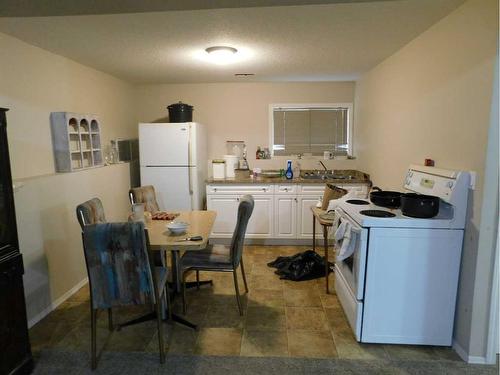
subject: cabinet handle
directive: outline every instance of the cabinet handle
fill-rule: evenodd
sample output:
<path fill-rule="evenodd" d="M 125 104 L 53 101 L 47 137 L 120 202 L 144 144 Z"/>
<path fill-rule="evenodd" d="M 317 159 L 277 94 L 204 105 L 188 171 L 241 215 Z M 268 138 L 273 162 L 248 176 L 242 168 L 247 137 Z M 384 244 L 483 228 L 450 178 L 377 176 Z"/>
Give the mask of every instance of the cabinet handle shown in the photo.
<path fill-rule="evenodd" d="M 298 199 L 296 198 L 294 198 L 295 202 L 298 202 Z"/>
<path fill-rule="evenodd" d="M 236 198 L 236 199 L 239 203 L 240 199 L 240 198 Z"/>
<path fill-rule="evenodd" d="M 266 192 L 266 188 L 262 188 L 263 191 Z"/>

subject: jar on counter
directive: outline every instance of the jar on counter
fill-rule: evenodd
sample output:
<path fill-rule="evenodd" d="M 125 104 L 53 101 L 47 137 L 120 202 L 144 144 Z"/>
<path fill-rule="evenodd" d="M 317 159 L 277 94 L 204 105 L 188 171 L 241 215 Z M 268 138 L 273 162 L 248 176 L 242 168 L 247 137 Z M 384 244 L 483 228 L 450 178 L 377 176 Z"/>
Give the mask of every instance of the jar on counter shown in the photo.
<path fill-rule="evenodd" d="M 213 178 L 216 179 L 225 179 L 226 175 L 226 165 L 225 160 L 221 159 L 214 159 L 212 160 Z"/>

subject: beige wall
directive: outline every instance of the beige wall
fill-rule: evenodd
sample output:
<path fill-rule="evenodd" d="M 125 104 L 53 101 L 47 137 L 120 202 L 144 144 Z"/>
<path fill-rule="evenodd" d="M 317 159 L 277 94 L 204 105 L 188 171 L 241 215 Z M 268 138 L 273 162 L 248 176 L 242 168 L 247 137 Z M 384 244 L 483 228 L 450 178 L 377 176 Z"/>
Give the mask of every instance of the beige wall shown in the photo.
<path fill-rule="evenodd" d="M 227 153 L 225 144 L 226 140 L 243 140 L 247 143 L 249 167 L 274 168 L 284 168 L 286 157 L 255 161 L 255 153 L 257 146 L 269 147 L 269 105 L 275 103 L 337 103 L 354 102 L 354 82 L 327 82 L 323 83 L 231 83 L 142 85 L 137 88 L 135 101 L 138 109 L 138 118 L 141 123 L 165 118 L 168 112 L 165 106 L 180 101 L 194 105 L 193 121 L 205 124 L 208 130 L 208 155 L 210 159 L 220 157 Z M 356 168 L 356 161 L 328 161 L 328 166 L 332 168 Z M 303 160 L 302 168 L 317 168 L 317 157 L 313 160 Z"/>
<path fill-rule="evenodd" d="M 498 29 L 497 16 L 497 0 L 470 0 L 369 72 L 356 84 L 355 121 L 359 143 L 358 151 L 359 163 L 371 176 L 376 184 L 389 189 L 401 189 L 401 177 L 410 163 L 423 163 L 424 158 L 433 158 L 439 167 L 477 171 L 477 184 L 469 203 L 470 210 L 465 237 L 455 331 L 455 339 L 464 349 L 476 354 L 485 352 L 481 343 L 469 349 L 470 329 L 478 329 L 471 320 L 473 309 L 487 308 L 487 301 L 472 305 L 478 243 L 485 160 L 493 80 L 493 66 L 496 50 Z M 477 272 L 490 272 L 489 264 L 481 264 Z"/>
<path fill-rule="evenodd" d="M 133 86 L 108 75 L 20 41 L 4 34 L 0 33 L 0 50 L 4 51 L 0 60 L 0 104 L 11 110 L 7 113 L 9 125 L 8 129 L 13 178 L 21 178 L 54 173 L 54 164 L 50 128 L 50 112 L 61 111 L 96 114 L 101 118 L 103 142 L 118 137 L 127 137 L 136 135 L 136 124 L 134 109 L 132 105 Z"/>
<path fill-rule="evenodd" d="M 54 170 L 49 117 L 51 111 L 71 111 L 79 113 L 92 113 L 101 117 L 103 142 L 116 137 L 135 136 L 136 128 L 132 103 L 132 86 L 110 76 L 0 33 L 0 48 L 2 55 L 0 62 L 0 106 L 11 109 L 7 112 L 9 144 L 13 176 L 21 187 L 15 191 L 16 212 L 20 244 L 25 264 L 25 290 L 27 298 L 28 318 L 32 321 L 86 277 L 79 226 L 75 216 L 76 204 L 96 196 L 101 197 L 108 217 L 117 220 L 125 217 L 128 208 L 127 195 L 129 184 L 128 164 L 106 167 L 66 174 L 54 174 Z"/>
<path fill-rule="evenodd" d="M 15 193 L 16 212 L 20 245 L 26 271 L 24 279 L 28 318 L 32 323 L 36 321 L 38 316 L 51 306 L 54 302 L 68 297 L 68 292 L 87 277 L 83 253 L 80 228 L 76 218 L 75 211 L 77 205 L 93 197 L 99 197 L 102 201 L 108 221 L 123 221 L 127 216 L 129 207 L 128 203 L 129 175 L 128 163 L 120 164 L 70 173 L 44 176 L 17 180 L 15 184 L 22 185 Z"/>

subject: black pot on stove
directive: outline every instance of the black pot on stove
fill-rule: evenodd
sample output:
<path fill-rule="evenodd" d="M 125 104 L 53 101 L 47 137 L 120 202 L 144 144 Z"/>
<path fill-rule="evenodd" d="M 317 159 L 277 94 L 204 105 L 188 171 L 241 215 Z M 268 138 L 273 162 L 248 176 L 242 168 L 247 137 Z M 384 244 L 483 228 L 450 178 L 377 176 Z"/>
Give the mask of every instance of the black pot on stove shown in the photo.
<path fill-rule="evenodd" d="M 370 193 L 370 201 L 374 204 L 378 206 L 395 209 L 400 207 L 401 203 L 401 197 L 402 193 L 395 191 L 383 191 L 379 188 L 375 186 Z"/>
<path fill-rule="evenodd" d="M 439 212 L 440 198 L 435 196 L 412 193 L 406 193 L 401 196 L 401 210 L 403 215 L 416 218 L 432 218 L 436 216 Z"/>

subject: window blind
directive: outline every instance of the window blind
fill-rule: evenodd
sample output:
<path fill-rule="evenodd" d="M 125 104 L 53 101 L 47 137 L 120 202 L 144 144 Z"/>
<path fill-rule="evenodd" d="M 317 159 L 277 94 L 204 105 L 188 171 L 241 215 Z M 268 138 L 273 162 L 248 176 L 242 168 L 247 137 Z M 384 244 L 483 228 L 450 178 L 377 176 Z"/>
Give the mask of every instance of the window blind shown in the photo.
<path fill-rule="evenodd" d="M 331 151 L 336 155 L 347 155 L 349 151 L 349 147 L 348 108 L 342 108 L 274 108 L 273 113 L 273 122 L 274 126 L 273 130 L 274 140 L 273 147 L 274 155 L 289 155 L 301 153 L 311 153 L 314 155 L 321 155 L 325 151 Z"/>

